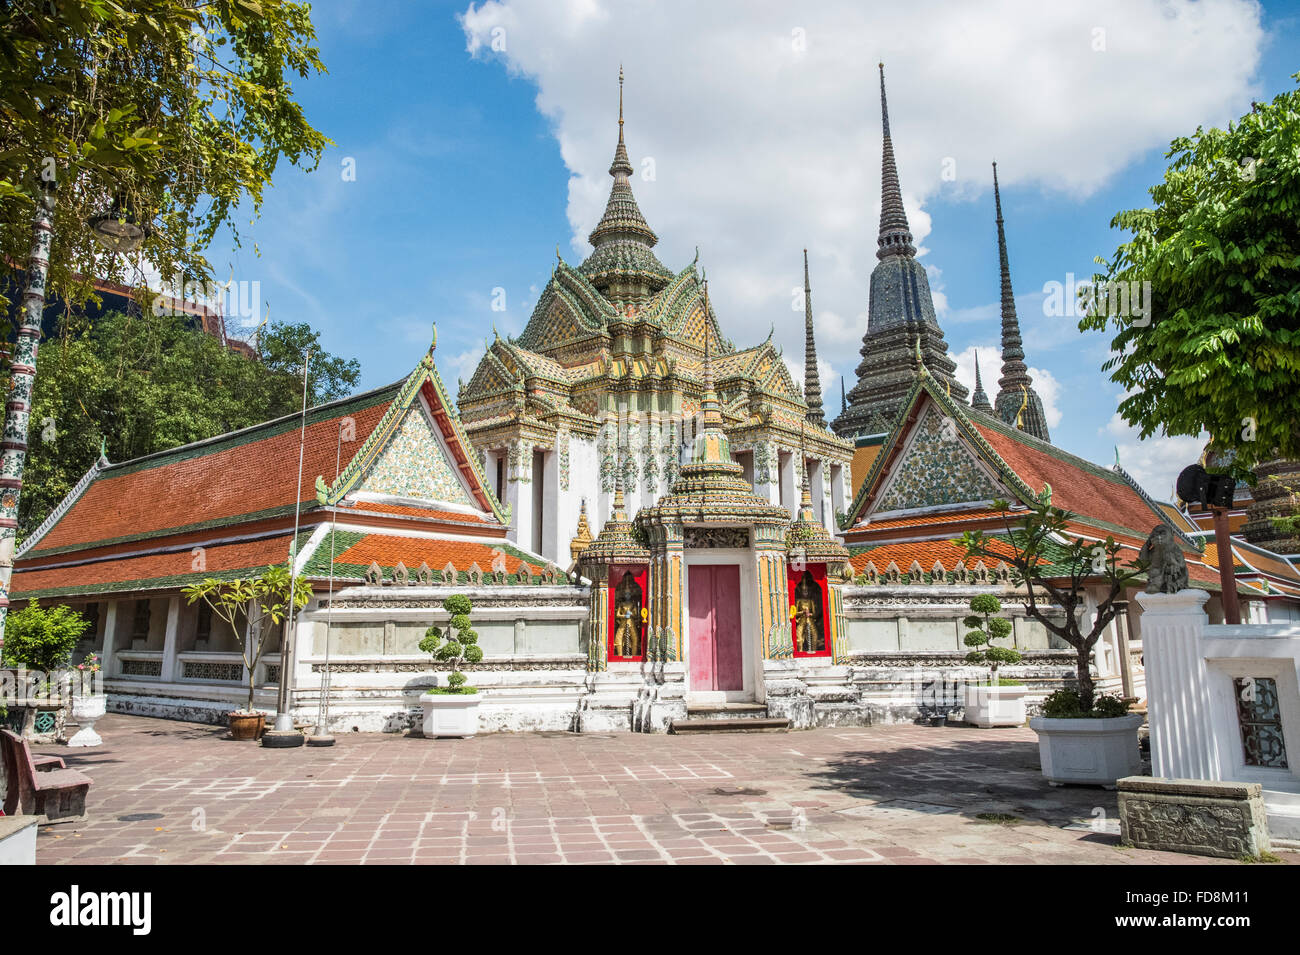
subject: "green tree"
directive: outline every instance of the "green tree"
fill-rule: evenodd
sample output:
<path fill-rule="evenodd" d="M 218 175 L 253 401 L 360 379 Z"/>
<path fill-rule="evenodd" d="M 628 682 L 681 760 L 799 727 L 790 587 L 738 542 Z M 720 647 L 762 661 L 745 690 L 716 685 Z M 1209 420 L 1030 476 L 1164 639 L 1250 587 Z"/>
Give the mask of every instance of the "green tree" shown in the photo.
<path fill-rule="evenodd" d="M 291 577 L 287 565 L 269 567 L 261 576 L 229 580 L 211 578 L 183 588 L 182 593 L 190 605 L 202 600 L 209 606 L 216 617 L 225 622 L 240 648 L 248 680 L 246 712 L 254 712 L 254 700 L 256 669 L 265 649 L 272 630 L 286 619 L 291 600 L 296 611 L 302 609 L 314 595 L 311 583 L 302 577 Z"/>
<path fill-rule="evenodd" d="M 251 360 L 222 346 L 217 339 L 189 326 L 185 318 L 146 311 L 142 314 L 109 313 L 81 336 L 61 336 L 41 350 L 37 368 L 41 384 L 34 401 L 26 487 L 19 510 L 19 536 L 28 536 L 66 495 L 103 450 L 111 462 L 127 460 L 246 427 L 301 410 L 302 356 L 307 347 L 313 348 L 308 399 L 310 406 L 351 393 L 359 379 L 359 363 L 324 353 L 315 332 L 305 324 L 287 325 L 272 322 L 260 335 L 259 352 L 269 360 Z"/>
<path fill-rule="evenodd" d="M 1255 108 L 1226 130 L 1198 128 L 1192 136 L 1174 139 L 1166 156 L 1171 160 L 1162 182 L 1150 189 L 1155 208 L 1121 211 L 1110 224 L 1132 234 L 1094 279 L 1094 287 L 1133 290 L 1150 283 L 1144 314 L 1122 314 L 1117 293 L 1094 298 L 1079 325 L 1081 330 L 1114 329 L 1113 357 L 1102 366 L 1127 392 L 1118 412 L 1145 437 L 1160 431 L 1173 435 L 1210 434 L 1217 447 L 1232 454 L 1234 474 L 1250 480 L 1252 467 L 1271 457 L 1300 458 L 1300 264 L 1300 90 L 1290 90 Z"/>
<path fill-rule="evenodd" d="M 78 612 L 65 605 L 42 609 L 34 598 L 26 606 L 12 612 L 8 618 L 3 653 L 5 665 L 24 667 L 50 673 L 67 665 L 78 641 L 91 624 Z"/>
<path fill-rule="evenodd" d="M 1103 542 L 1075 537 L 1067 531 L 1073 514 L 1051 505 L 1045 496 L 1012 515 L 1008 501 L 994 500 L 991 506 L 1002 514 L 1005 533 L 987 536 L 983 531 L 967 531 L 956 543 L 965 549 L 965 559 L 990 558 L 1005 562 L 1011 568 L 1014 581 L 1026 588 L 1025 612 L 1076 651 L 1077 694 L 1084 712 L 1092 708 L 1096 691 L 1090 668 L 1093 650 L 1102 633 L 1119 612 L 1116 601 L 1123 598 L 1127 585 L 1147 570 L 1144 561 L 1136 560 L 1121 566 L 1117 557 L 1121 546 L 1109 535 Z M 1100 582 L 1101 591 L 1092 621 L 1085 620 L 1086 587 Z M 1052 603 L 1065 613 L 1062 618 L 1053 613 Z M 1051 603 L 1044 603 L 1040 590 L 1050 598 Z"/>
<path fill-rule="evenodd" d="M 31 217 L 46 183 L 57 182 L 49 286 L 70 303 L 90 297 L 89 276 L 129 281 L 135 264 L 108 255 L 92 241 L 86 221 L 118 204 L 119 211 L 152 225 L 142 256 L 164 276 L 207 281 L 213 274 L 203 250 L 224 227 L 239 244 L 237 219 L 259 211 L 263 193 L 281 159 L 313 169 L 329 141 L 308 122 L 294 96 L 292 81 L 322 72 L 308 4 L 281 0 L 76 0 L 11 0 L 0 8 L 0 274 L 26 262 L 32 241 Z"/>
<path fill-rule="evenodd" d="M 465 686 L 467 677 L 458 669 L 467 663 L 471 664 L 479 662 L 484 658 L 482 648 L 477 645 L 477 635 L 469 615 L 472 610 L 472 603 L 468 597 L 462 594 L 454 594 L 443 600 L 443 607 L 451 616 L 448 628 L 445 632 L 433 625 L 428 628 L 418 646 L 421 651 L 429 654 L 435 659 L 449 662 L 453 669 L 448 678 L 448 693 L 473 692 L 473 688 Z"/>
<path fill-rule="evenodd" d="M 963 642 L 972 649 L 966 656 L 966 661 L 975 664 L 987 664 L 990 669 L 990 683 L 996 686 L 998 682 L 998 667 L 1004 663 L 1011 665 L 1020 662 L 1022 655 L 1013 648 L 995 646 L 993 641 L 1010 637 L 1013 629 L 1011 621 L 1006 618 L 995 616 L 1001 612 L 1001 603 L 997 597 L 991 594 L 979 594 L 971 598 L 969 606 L 972 613 L 963 619 L 963 625 L 968 628 Z"/>

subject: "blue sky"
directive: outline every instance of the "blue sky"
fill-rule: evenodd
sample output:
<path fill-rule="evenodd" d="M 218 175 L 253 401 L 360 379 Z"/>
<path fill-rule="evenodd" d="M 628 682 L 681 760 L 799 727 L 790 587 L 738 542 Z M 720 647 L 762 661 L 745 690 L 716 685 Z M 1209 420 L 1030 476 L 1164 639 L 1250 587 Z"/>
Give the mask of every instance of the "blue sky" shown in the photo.
<path fill-rule="evenodd" d="M 438 365 L 450 386 L 471 372 L 495 323 L 503 334 L 519 332 L 549 275 L 557 248 L 571 264 L 586 256 L 585 236 L 603 208 L 616 132 L 617 64 L 627 66 L 628 146 L 640 171 L 633 186 L 670 269 L 684 267 L 698 244 L 724 330 L 741 348 L 764 338 L 771 326 L 796 366 L 802 363 L 802 314 L 791 311 L 791 287 L 801 284 L 801 248 L 809 247 L 824 383 L 838 411 L 838 375 L 853 383 L 878 219 L 880 121 L 874 62 L 886 60 L 892 127 L 909 214 L 923 248 L 951 352 L 966 365 L 977 347 L 989 394 L 997 391 L 998 275 L 989 161 L 998 160 L 1010 256 L 1029 365 L 1047 373 L 1055 444 L 1105 464 L 1118 443 L 1125 464 L 1160 497 L 1196 449 L 1196 440 L 1144 442 L 1112 420 L 1119 393 L 1100 370 L 1107 339 L 1079 334 L 1070 320 L 1043 315 L 1043 283 L 1092 273 L 1094 255 L 1109 256 L 1120 237 L 1107 226 L 1115 211 L 1145 204 L 1169 139 L 1202 123 L 1220 125 L 1290 86 L 1300 63 L 1300 4 L 1243 2 L 1094 3 L 1043 14 L 1035 4 L 1004 0 L 973 21 L 967 5 L 923 4 L 879 14 L 831 4 L 811 17 L 796 4 L 708 5 L 506 2 L 480 5 L 325 0 L 312 8 L 327 74 L 297 85 L 308 118 L 335 142 L 315 173 L 278 169 L 258 222 L 243 225 L 244 248 L 214 247 L 209 254 L 219 278 L 256 283 L 275 320 L 311 322 L 333 353 L 360 359 L 366 388 L 402 377 L 417 362 L 438 322 Z M 492 310 L 493 289 L 504 289 L 505 311 Z M 941 175 L 946 158 L 959 170 L 954 180 Z"/>

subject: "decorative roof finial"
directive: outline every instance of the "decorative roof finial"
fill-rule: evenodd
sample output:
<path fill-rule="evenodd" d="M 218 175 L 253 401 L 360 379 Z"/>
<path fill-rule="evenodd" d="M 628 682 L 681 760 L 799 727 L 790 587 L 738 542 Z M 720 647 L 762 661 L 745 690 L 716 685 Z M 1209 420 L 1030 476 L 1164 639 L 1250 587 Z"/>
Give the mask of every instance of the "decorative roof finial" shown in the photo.
<path fill-rule="evenodd" d="M 429 352 L 431 354 L 435 351 L 437 343 L 437 329 L 436 322 L 432 322 L 432 337 Z"/>
<path fill-rule="evenodd" d="M 805 291 L 805 371 L 804 384 L 805 400 L 807 405 L 806 420 L 820 428 L 825 428 L 825 419 L 815 345 L 813 315 L 807 249 L 802 250 L 804 255 Z"/>
<path fill-rule="evenodd" d="M 883 139 L 882 146 L 882 200 L 877 256 L 880 260 L 895 254 L 913 258 L 916 252 L 903 204 L 890 131 L 883 67 L 883 62 L 879 64 Z"/>

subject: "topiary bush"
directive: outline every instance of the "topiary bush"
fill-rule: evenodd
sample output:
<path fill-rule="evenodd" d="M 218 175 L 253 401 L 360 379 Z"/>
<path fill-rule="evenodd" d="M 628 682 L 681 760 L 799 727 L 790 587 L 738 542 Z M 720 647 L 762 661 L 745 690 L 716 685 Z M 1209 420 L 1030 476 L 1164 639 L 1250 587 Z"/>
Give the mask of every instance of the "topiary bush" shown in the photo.
<path fill-rule="evenodd" d="M 972 597 L 969 606 L 972 613 L 963 619 L 963 623 L 968 629 L 964 639 L 965 645 L 974 648 L 965 656 L 968 663 L 989 665 L 990 671 L 990 680 L 993 685 L 998 685 L 998 667 L 1002 664 L 1016 664 L 1022 659 L 1022 655 L 1014 649 L 992 645 L 994 640 L 1010 638 L 1013 628 L 1010 620 L 993 615 L 1001 613 L 1001 604 L 998 598 L 991 594 L 980 594 Z"/>
<path fill-rule="evenodd" d="M 447 630 L 443 631 L 436 626 L 430 626 L 418 646 L 421 651 L 430 654 L 433 659 L 450 663 L 452 667 L 445 689 L 434 687 L 427 691 L 431 693 L 476 693 L 477 689 L 466 685 L 467 677 L 459 671 L 462 665 L 479 663 L 483 657 L 482 648 L 477 644 L 478 636 L 471 621 L 472 601 L 464 594 L 454 594 L 443 600 L 443 609 L 451 615 Z"/>

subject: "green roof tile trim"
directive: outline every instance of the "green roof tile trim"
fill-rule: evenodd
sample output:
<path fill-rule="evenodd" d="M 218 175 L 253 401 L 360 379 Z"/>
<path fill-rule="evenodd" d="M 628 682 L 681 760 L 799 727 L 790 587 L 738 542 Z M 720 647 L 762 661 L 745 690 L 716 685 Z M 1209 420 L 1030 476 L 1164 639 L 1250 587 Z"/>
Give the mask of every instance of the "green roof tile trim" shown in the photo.
<path fill-rule="evenodd" d="M 380 454 L 396 434 L 407 412 L 425 386 L 432 388 L 460 445 L 462 451 L 494 516 L 503 524 L 510 524 L 509 511 L 502 508 L 482 469 L 478 455 L 471 445 L 433 361 L 437 331 L 428 351 L 405 381 L 401 383 L 386 412 L 328 490 L 322 503 L 326 506 L 334 506 L 359 485 Z"/>
<path fill-rule="evenodd" d="M 330 573 L 331 531 L 326 530 L 318 545 L 307 559 L 302 572 L 304 576 L 319 577 L 328 577 Z M 333 546 L 335 573 L 340 565 L 336 558 L 369 535 L 368 533 L 342 530 L 333 531 L 334 542 Z"/>
<path fill-rule="evenodd" d="M 109 463 L 102 453 L 92 466 L 88 469 L 65 497 L 38 527 L 35 531 L 22 542 L 14 557 L 21 558 L 27 555 L 35 544 L 39 542 L 64 516 Z M 57 552 L 59 548 L 49 552 Z"/>

